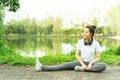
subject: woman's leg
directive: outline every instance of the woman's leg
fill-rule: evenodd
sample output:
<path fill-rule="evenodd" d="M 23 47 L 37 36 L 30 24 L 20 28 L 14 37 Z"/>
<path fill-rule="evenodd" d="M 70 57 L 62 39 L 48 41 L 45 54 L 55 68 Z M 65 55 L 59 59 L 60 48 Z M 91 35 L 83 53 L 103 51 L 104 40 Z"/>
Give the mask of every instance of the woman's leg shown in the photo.
<path fill-rule="evenodd" d="M 105 70 L 107 66 L 105 63 L 101 62 L 96 62 L 98 63 L 93 64 L 92 69 L 93 72 L 100 72 Z"/>
<path fill-rule="evenodd" d="M 49 66 L 44 66 L 43 64 L 42 69 L 42 71 L 53 71 L 66 70 L 74 70 L 74 68 L 76 65 L 80 65 L 80 63 L 76 61 L 72 61 L 74 62 L 68 62 L 57 65 Z"/>

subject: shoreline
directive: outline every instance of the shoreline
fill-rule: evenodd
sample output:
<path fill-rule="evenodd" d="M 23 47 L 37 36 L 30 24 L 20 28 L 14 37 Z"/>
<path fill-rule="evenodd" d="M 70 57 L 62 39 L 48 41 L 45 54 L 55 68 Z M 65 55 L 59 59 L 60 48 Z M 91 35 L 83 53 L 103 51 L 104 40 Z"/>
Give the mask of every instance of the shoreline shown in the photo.
<path fill-rule="evenodd" d="M 120 36 L 110 36 L 107 38 L 114 39 L 120 40 Z"/>
<path fill-rule="evenodd" d="M 74 36 L 76 35 L 66 35 L 68 36 L 64 35 L 46 35 L 42 36 L 32 35 L 33 38 L 34 37 L 59 37 L 57 36 L 62 37 L 67 37 L 65 38 L 72 37 L 83 37 L 79 35 Z M 120 35 L 114 36 L 102 36 L 96 35 L 98 36 L 93 36 L 97 38 L 102 37 L 112 39 L 120 40 Z M 29 37 L 31 37 L 32 36 L 27 35 L 21 35 L 19 36 L 3 36 L 1 37 L 8 38 L 13 38 L 16 37 L 14 38 L 24 37 L 22 38 L 26 37 L 24 38 Z"/>

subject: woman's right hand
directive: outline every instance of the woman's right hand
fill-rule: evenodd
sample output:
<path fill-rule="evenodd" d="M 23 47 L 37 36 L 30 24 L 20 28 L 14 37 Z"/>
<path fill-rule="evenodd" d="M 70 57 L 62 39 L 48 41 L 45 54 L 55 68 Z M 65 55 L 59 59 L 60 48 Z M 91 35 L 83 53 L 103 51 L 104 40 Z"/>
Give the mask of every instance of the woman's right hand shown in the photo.
<path fill-rule="evenodd" d="M 83 70 L 87 70 L 87 67 L 84 63 L 82 66 Z"/>

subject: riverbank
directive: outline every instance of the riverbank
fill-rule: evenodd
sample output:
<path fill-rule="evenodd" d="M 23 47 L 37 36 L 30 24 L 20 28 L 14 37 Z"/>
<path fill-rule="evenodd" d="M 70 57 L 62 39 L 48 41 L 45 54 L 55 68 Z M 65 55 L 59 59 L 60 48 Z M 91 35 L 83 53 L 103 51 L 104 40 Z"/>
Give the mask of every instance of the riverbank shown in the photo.
<path fill-rule="evenodd" d="M 120 40 L 120 35 L 118 36 L 110 36 L 107 38 L 114 39 Z"/>

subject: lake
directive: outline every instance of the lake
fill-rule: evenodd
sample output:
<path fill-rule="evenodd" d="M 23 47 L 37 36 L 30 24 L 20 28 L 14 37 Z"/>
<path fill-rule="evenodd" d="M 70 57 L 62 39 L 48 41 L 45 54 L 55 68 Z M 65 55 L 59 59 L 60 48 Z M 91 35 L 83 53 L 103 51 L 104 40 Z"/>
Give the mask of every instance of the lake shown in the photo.
<path fill-rule="evenodd" d="M 30 37 L 20 37 L 18 38 L 14 37 L 6 38 L 7 42 L 11 45 L 15 46 L 17 52 L 20 52 L 20 55 L 30 57 L 35 57 L 36 55 L 40 57 L 47 55 L 65 54 L 69 54 L 71 50 L 72 51 L 75 50 L 78 40 L 82 37 L 59 37 L 61 36 L 53 37 L 36 37 L 32 36 Z M 104 50 L 108 49 L 109 48 L 114 48 L 120 45 L 120 40 L 111 39 L 98 37 L 94 39 L 98 40 L 101 46 L 101 49 Z"/>

